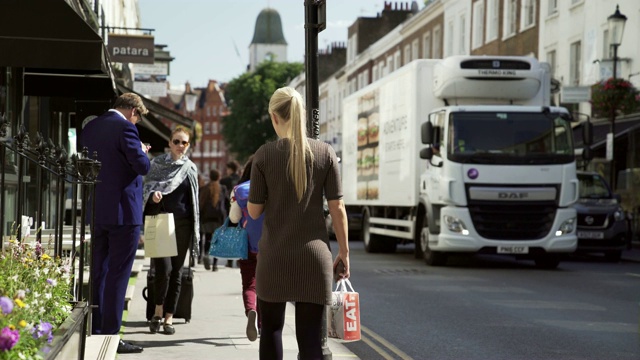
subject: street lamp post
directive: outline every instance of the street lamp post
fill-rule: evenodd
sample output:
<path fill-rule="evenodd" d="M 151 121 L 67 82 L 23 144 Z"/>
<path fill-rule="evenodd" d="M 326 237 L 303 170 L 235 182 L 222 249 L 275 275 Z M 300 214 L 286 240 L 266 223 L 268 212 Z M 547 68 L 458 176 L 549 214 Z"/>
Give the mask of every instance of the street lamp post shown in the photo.
<path fill-rule="evenodd" d="M 608 17 L 608 29 L 609 43 L 613 48 L 613 71 L 612 78 L 614 81 L 614 85 L 617 75 L 617 65 L 618 59 L 617 50 L 621 43 L 625 24 L 627 19 L 625 15 L 621 14 L 617 4 L 615 13 Z M 615 123 L 617 108 L 617 99 L 614 99 L 615 106 L 612 106 L 611 115 L 610 132 L 607 138 L 608 148 L 611 148 L 607 152 L 607 157 L 610 162 L 610 183 L 613 188 L 615 180 L 615 158 L 614 154 L 615 132 Z"/>

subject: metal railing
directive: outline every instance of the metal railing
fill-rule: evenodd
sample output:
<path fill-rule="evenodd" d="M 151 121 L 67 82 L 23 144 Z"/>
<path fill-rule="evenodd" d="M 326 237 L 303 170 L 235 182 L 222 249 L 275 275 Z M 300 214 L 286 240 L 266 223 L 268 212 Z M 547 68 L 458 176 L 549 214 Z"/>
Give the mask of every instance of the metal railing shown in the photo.
<path fill-rule="evenodd" d="M 88 307 L 84 312 L 78 359 L 84 359 L 85 341 L 87 334 L 87 312 L 92 303 L 90 290 L 84 295 L 84 271 L 87 266 L 91 275 L 91 249 L 87 245 L 87 211 L 93 202 L 96 180 L 101 164 L 97 160 L 97 154 L 93 153 L 93 158 L 89 158 L 86 147 L 79 156 L 75 154 L 69 157 L 64 147 L 55 144 L 37 132 L 33 146 L 28 134 L 22 126 L 14 137 L 8 137 L 9 122 L 0 113 L 0 234 L 2 239 L 0 249 L 4 248 L 5 236 L 15 236 L 20 243 L 25 240 L 22 236 L 24 224 L 22 218 L 27 213 L 35 213 L 36 234 L 35 241 L 42 245 L 42 225 L 45 218 L 50 219 L 53 247 L 53 257 L 58 258 L 69 256 L 71 261 L 71 273 L 74 277 L 69 290 L 76 306 L 81 305 Z M 15 192 L 14 201 L 15 208 L 4 211 L 10 190 Z M 9 229 L 6 220 L 12 213 L 15 225 Z M 65 210 L 71 211 L 71 216 L 65 227 Z M 66 209 L 68 191 L 71 192 L 71 207 Z M 45 199 L 50 199 L 52 190 L 56 201 L 51 201 L 45 207 Z M 46 358 L 55 358 L 57 354 L 49 353 Z M 35 172 L 35 187 L 30 181 Z M 31 200 L 27 201 L 27 190 Z M 77 214 L 80 210 L 80 222 Z M 79 190 L 81 195 L 78 201 Z"/>

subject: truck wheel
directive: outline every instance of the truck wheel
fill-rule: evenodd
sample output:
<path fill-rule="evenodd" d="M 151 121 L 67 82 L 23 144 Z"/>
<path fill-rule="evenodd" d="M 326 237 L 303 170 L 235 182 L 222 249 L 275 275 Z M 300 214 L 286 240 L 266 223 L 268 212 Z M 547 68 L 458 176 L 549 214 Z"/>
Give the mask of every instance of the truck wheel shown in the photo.
<path fill-rule="evenodd" d="M 428 226 L 428 221 L 425 214 L 421 218 L 423 219 L 416 222 L 416 229 L 414 235 L 414 255 L 415 259 L 424 259 L 424 253 L 422 247 L 422 240 L 421 242 L 422 234 L 422 229 Z"/>
<path fill-rule="evenodd" d="M 537 267 L 543 269 L 554 269 L 558 267 L 560 262 L 560 258 L 556 255 L 544 255 L 542 256 L 537 257 L 534 259 L 536 266 Z"/>
<path fill-rule="evenodd" d="M 448 257 L 446 253 L 431 250 L 428 245 L 429 239 L 429 231 L 428 226 L 423 226 L 421 232 L 420 245 L 426 264 L 432 266 L 441 266 L 446 265 L 447 259 Z"/>

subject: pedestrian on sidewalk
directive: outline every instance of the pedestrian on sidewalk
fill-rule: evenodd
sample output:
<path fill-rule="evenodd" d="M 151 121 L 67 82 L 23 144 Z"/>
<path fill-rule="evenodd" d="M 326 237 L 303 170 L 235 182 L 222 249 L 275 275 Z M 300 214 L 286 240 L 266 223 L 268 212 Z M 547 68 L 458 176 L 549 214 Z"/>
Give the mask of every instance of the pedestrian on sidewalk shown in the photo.
<path fill-rule="evenodd" d="M 116 335 L 120 331 L 126 291 L 140 236 L 140 227 L 143 223 L 142 208 L 142 176 L 147 174 L 150 168 L 150 163 L 147 154 L 149 147 L 141 142 L 138 131 L 135 124 L 142 120 L 142 116 L 148 112 L 140 96 L 132 93 L 125 93 L 118 97 L 112 109 L 87 123 L 80 136 L 81 144 L 88 148 L 90 154 L 96 152 L 101 166 L 95 191 L 95 213 L 89 215 L 93 222 L 92 243 L 92 293 L 93 299 L 92 334 Z M 142 347 L 120 340 L 117 349 L 117 353 L 138 353 L 143 351 Z"/>
<path fill-rule="evenodd" d="M 252 157 L 250 157 L 245 166 L 238 185 L 232 190 L 230 198 L 230 204 L 229 221 L 246 229 L 249 241 L 249 250 L 247 259 L 238 260 L 242 279 L 242 290 L 243 302 L 247 319 L 246 333 L 247 337 L 250 341 L 256 341 L 261 324 L 258 309 L 256 290 L 256 272 L 258 249 L 258 243 L 261 237 L 264 214 L 255 220 L 250 217 L 247 209 L 247 205 L 250 187 L 250 179 L 251 173 Z"/>
<path fill-rule="evenodd" d="M 143 200 L 145 201 L 145 214 L 152 215 L 162 212 L 173 213 L 178 254 L 172 257 L 158 258 L 152 258 L 156 278 L 154 282 L 154 299 L 149 299 L 155 303 L 154 315 L 149 326 L 151 333 L 157 333 L 162 325 L 165 334 L 174 335 L 175 331 L 172 322 L 181 290 L 182 268 L 187 254 L 191 248 L 193 255 L 197 254 L 200 234 L 199 225 L 198 176 L 197 166 L 186 156 L 189 145 L 190 134 L 184 127 L 178 127 L 172 132 L 169 144 L 170 152 L 154 158 L 151 164 L 151 169 L 145 179 Z"/>
<path fill-rule="evenodd" d="M 264 212 L 264 222 L 256 274 L 256 287 L 261 318 L 260 359 L 283 359 L 282 336 L 287 302 L 295 302 L 295 325 L 300 359 L 322 359 L 321 333 L 324 307 L 331 302 L 333 269 L 341 260 L 344 264 L 344 271 L 339 276 L 348 279 L 350 268 L 346 218 L 336 153 L 327 143 L 313 139 L 307 139 L 304 102 L 300 94 L 294 88 L 284 87 L 275 91 L 270 100 L 269 113 L 278 140 L 261 146 L 254 155 L 252 167 L 248 212 L 253 219 L 258 219 Z M 327 199 L 339 247 L 338 256 L 333 260 L 323 212 L 323 195 Z"/>
<path fill-rule="evenodd" d="M 226 165 L 226 176 L 220 180 L 220 184 L 226 187 L 228 196 L 225 198 L 226 204 L 226 209 L 230 209 L 230 194 L 232 189 L 239 183 L 240 175 L 238 174 L 240 166 L 236 160 L 230 160 Z M 233 268 L 233 264 L 234 260 L 227 260 L 226 268 L 227 267 Z M 218 259 L 214 257 L 213 261 L 213 265 L 214 269 L 217 269 L 217 265 Z"/>
<path fill-rule="evenodd" d="M 227 216 L 226 200 L 229 196 L 226 187 L 220 184 L 220 172 L 212 168 L 209 175 L 210 182 L 201 188 L 200 193 L 200 217 L 201 231 L 205 237 L 201 241 L 201 256 L 206 271 L 211 269 L 211 257 L 209 253 L 213 232 L 222 225 Z M 214 263 L 213 271 L 217 271 L 217 267 Z"/>

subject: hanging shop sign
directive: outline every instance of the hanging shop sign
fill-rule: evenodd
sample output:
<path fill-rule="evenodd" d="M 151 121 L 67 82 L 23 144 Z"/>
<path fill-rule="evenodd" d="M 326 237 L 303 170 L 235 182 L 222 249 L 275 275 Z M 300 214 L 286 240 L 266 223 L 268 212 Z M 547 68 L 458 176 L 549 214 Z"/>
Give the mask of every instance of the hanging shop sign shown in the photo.
<path fill-rule="evenodd" d="M 125 63 L 129 63 L 154 64 L 154 37 L 149 35 L 135 35 L 109 34 L 107 47 L 109 52 L 111 61 Z"/>

